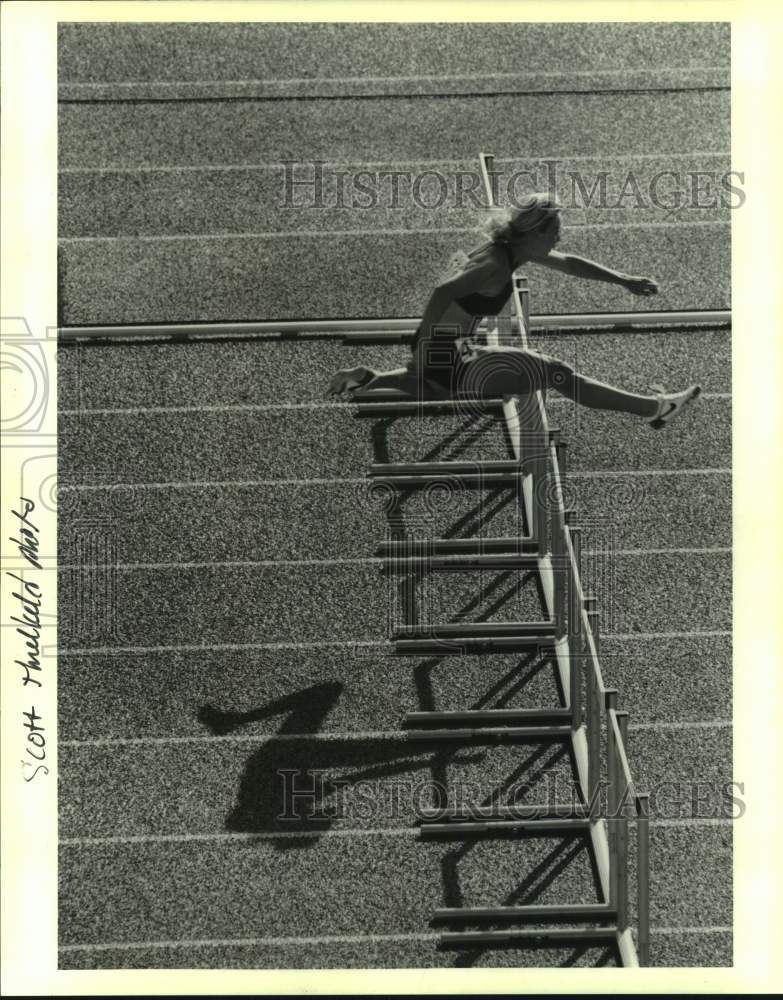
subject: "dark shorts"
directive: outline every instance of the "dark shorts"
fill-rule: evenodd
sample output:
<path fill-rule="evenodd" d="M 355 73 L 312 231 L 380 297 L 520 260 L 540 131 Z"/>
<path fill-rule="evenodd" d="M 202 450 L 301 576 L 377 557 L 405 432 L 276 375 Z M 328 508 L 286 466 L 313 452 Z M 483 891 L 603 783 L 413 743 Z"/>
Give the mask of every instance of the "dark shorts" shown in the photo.
<path fill-rule="evenodd" d="M 468 341 L 438 343 L 433 340 L 418 344 L 416 359 L 418 374 L 423 381 L 433 383 L 436 388 L 451 395 L 477 399 L 498 395 L 499 373 L 503 374 L 502 382 L 509 393 L 524 395 L 546 388 L 547 378 L 547 362 L 555 361 L 547 356 L 529 351 L 514 351 L 492 352 Z"/>
<path fill-rule="evenodd" d="M 420 344 L 418 360 L 418 369 L 423 380 L 434 383 L 436 387 L 453 392 L 457 390 L 461 382 L 465 366 L 463 358 L 465 352 L 463 347 L 454 342 L 445 342 L 441 343 L 431 341 Z"/>

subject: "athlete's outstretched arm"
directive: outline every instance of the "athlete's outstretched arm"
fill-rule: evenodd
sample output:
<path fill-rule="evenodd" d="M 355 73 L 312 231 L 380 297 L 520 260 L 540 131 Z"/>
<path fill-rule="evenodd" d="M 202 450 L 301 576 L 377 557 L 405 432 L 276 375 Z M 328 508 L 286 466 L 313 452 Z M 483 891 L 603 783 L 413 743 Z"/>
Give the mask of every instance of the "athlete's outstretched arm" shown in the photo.
<path fill-rule="evenodd" d="M 529 256 L 530 261 L 573 276 L 591 280 L 597 280 L 620 285 L 634 294 L 646 296 L 658 293 L 658 285 L 652 278 L 631 275 L 611 269 L 595 262 L 572 254 L 565 254 L 552 250 L 545 256 Z"/>

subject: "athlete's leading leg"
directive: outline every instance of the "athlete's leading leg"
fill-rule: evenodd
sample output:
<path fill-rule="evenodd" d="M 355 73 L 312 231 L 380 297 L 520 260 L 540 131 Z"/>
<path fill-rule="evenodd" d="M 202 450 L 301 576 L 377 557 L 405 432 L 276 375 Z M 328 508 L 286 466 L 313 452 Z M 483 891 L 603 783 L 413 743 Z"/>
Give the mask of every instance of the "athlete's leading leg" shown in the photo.
<path fill-rule="evenodd" d="M 590 408 L 629 413 L 642 417 L 653 418 L 657 413 L 659 406 L 657 396 L 632 393 L 578 373 L 571 366 L 556 359 L 542 356 L 545 365 L 547 386 L 579 404 Z"/>
<path fill-rule="evenodd" d="M 678 393 L 666 393 L 663 387 L 654 395 L 632 393 L 576 372 L 570 365 L 556 359 L 540 355 L 545 368 L 547 386 L 580 404 L 590 408 L 633 414 L 645 418 L 656 428 L 661 427 L 689 401 L 696 398 L 701 392 L 700 386 L 693 385 Z"/>
<path fill-rule="evenodd" d="M 627 413 L 643 417 L 657 426 L 660 419 L 664 423 L 700 392 L 700 386 L 692 386 L 680 393 L 648 395 L 629 392 L 579 373 L 570 365 L 547 355 L 508 346 L 477 347 L 467 362 L 468 375 L 465 380 L 466 389 L 472 389 L 482 395 L 505 395 L 528 394 L 542 388 L 552 389 L 586 407 Z"/>

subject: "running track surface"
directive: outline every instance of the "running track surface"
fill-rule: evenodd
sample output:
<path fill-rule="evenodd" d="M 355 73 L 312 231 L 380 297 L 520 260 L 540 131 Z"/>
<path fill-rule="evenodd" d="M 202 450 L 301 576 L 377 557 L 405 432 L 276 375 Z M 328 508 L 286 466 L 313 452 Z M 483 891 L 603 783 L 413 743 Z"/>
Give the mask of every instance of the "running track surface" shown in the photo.
<path fill-rule="evenodd" d="M 423 844 L 415 840 L 409 791 L 434 779 L 462 783 L 488 796 L 522 779 L 531 801 L 571 788 L 571 767 L 557 747 L 467 748 L 441 755 L 400 739 L 401 715 L 422 707 L 552 705 L 555 694 L 551 665 L 509 656 L 414 661 L 387 657 L 384 640 L 396 598 L 376 556 L 387 529 L 384 510 L 363 479 L 371 461 L 509 457 L 502 426 L 491 418 L 358 419 L 355 407 L 324 397 L 329 373 L 359 360 L 390 368 L 405 360 L 405 346 L 255 342 L 66 347 L 60 354 L 60 662 L 61 966 L 68 968 L 177 967 L 339 967 L 612 963 L 600 950 L 437 952 L 429 913 L 438 905 L 596 899 L 585 846 L 579 839 Z M 281 158 L 322 159 L 377 169 L 473 169 L 479 148 L 493 151 L 508 169 L 541 156 L 559 156 L 566 170 L 605 171 L 615 188 L 632 169 L 646 186 L 655 172 L 728 169 L 728 36 L 719 26 L 432 26 L 409 35 L 405 26 L 61 26 L 61 302 L 66 324 L 416 315 L 445 254 L 475 239 L 470 211 L 445 208 L 283 208 L 277 196 Z M 631 714 L 631 767 L 642 788 L 699 782 L 709 789 L 700 815 L 674 790 L 652 826 L 653 963 L 710 966 L 731 963 L 731 824 L 709 816 L 731 774 L 730 539 L 730 333 L 705 330 L 534 337 L 535 345 L 595 376 L 641 391 L 652 381 L 703 383 L 704 398 L 665 432 L 553 400 L 550 419 L 569 439 L 569 494 L 585 523 L 585 574 L 603 610 L 602 668 Z M 573 211 L 562 247 L 659 279 L 663 290 L 650 308 L 725 309 L 729 286 L 728 210 L 628 208 Z M 475 581 L 452 573 L 426 593 L 432 619 L 536 617 L 538 596 L 525 577 L 489 575 L 477 602 Z M 405 525 L 420 534 L 503 534 L 520 529 L 508 496 L 487 492 L 408 501 Z M 530 270 L 534 312 L 625 310 L 648 305 L 608 286 L 570 282 Z M 324 771 L 327 802 L 341 807 L 318 826 L 277 819 L 275 773 L 285 767 Z"/>

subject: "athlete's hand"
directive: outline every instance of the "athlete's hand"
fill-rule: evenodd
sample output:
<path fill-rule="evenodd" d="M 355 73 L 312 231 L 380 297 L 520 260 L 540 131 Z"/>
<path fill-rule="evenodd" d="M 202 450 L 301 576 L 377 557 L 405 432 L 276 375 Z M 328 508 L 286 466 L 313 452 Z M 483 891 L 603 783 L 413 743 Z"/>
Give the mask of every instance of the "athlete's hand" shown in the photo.
<path fill-rule="evenodd" d="M 628 276 L 624 282 L 626 289 L 632 293 L 639 296 L 650 296 L 658 293 L 658 286 L 657 282 L 650 278 L 639 276 Z"/>

